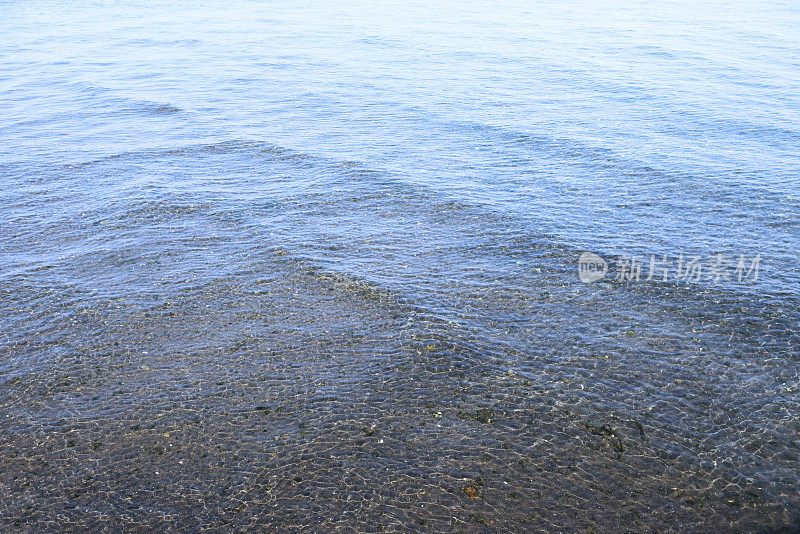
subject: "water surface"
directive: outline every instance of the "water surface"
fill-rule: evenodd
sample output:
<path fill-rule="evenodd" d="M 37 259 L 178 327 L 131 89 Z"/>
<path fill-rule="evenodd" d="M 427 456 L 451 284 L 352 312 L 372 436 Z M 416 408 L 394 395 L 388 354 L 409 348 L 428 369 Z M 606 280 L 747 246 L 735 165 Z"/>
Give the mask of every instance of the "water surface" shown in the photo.
<path fill-rule="evenodd" d="M 800 527 L 800 336 L 799 275 L 800 11 L 792 2 L 614 2 L 324 3 L 212 2 L 34 2 L 0 2 L 0 401 L 0 520 L 8 529 L 33 531 L 147 529 L 185 530 L 604 531 L 788 531 Z M 587 285 L 578 278 L 578 257 L 587 250 L 608 259 L 610 273 Z M 699 255 L 706 270 L 694 280 L 678 279 L 675 261 Z M 670 261 L 669 280 L 646 276 L 651 255 Z M 614 280 L 632 255 L 644 263 L 639 280 Z M 760 258 L 758 275 L 736 276 L 736 261 Z M 716 256 L 731 261 L 725 276 L 714 277 L 709 266 Z"/>

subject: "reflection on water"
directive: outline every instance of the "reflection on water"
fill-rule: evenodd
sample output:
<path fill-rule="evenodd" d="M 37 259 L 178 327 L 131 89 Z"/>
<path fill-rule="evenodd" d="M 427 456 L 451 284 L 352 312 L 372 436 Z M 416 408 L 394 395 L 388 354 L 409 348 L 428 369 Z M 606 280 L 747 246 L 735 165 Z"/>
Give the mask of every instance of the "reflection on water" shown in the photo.
<path fill-rule="evenodd" d="M 0 445 L 0 519 L 5 529 L 29 531 L 149 529 L 195 530 L 594 531 L 788 531 L 800 527 L 800 349 L 798 286 L 797 81 L 793 76 L 798 10 L 787 4 L 743 6 L 639 3 L 638 7 L 521 5 L 283 6 L 244 2 L 189 7 L 161 4 L 76 3 L 57 13 L 50 4 L 9 2 L 0 26 L 7 38 L 0 75 L 5 126 L 0 132 Z M 758 280 L 579 280 L 577 259 L 588 249 L 603 258 L 673 254 L 763 258 Z"/>

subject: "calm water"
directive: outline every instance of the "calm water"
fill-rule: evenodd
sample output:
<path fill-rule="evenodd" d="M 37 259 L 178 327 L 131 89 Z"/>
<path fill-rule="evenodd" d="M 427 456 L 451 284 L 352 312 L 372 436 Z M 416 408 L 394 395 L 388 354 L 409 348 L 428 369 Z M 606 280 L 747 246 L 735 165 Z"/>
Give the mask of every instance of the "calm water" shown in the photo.
<path fill-rule="evenodd" d="M 0 470 L 1 530 L 175 530 L 610 531 L 791 531 L 800 527 L 800 150 L 800 10 L 794 2 L 575 2 L 565 5 L 536 2 L 307 2 L 0 2 Z M 605 279 L 586 284 L 578 278 L 578 257 L 586 250 L 610 261 Z M 617 279 L 633 255 L 643 263 L 639 279 Z M 696 256 L 704 270 L 680 274 L 678 260 Z M 668 264 L 664 275 L 648 276 L 651 257 Z"/>

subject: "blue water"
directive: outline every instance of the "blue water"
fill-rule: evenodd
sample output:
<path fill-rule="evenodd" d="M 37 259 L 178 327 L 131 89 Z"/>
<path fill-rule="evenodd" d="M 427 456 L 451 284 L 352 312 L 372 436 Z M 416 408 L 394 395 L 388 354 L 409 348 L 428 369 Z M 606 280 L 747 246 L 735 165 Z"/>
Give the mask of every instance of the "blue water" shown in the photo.
<path fill-rule="evenodd" d="M 5 164 L 83 163 L 110 156 L 240 140 L 262 142 L 336 161 L 354 161 L 399 181 L 506 214 L 569 245 L 601 253 L 762 255 L 766 290 L 798 292 L 798 146 L 800 142 L 799 11 L 790 3 L 648 3 L 607 5 L 579 2 L 564 6 L 522 3 L 438 4 L 344 4 L 283 6 L 256 2 L 189 4 L 3 3 L 2 136 L 0 159 Z"/>
<path fill-rule="evenodd" d="M 698 507 L 696 495 L 675 530 L 703 529 L 719 521 L 747 529 L 759 524 L 777 528 L 792 524 L 797 489 L 800 280 L 800 10 L 794 2 L 373 2 L 30 2 L 0 1 L 0 253 L 2 410 L 15 420 L 4 429 L 40 429 L 66 417 L 102 421 L 160 403 L 152 389 L 99 406 L 92 396 L 55 396 L 47 406 L 31 405 L 36 385 L 55 379 L 63 358 L 136 362 L 159 353 L 169 360 L 145 365 L 153 377 L 118 375 L 119 383 L 165 381 L 184 358 L 201 366 L 185 376 L 205 377 L 220 347 L 248 342 L 256 354 L 274 345 L 296 350 L 309 385 L 323 373 L 344 399 L 371 377 L 405 376 L 420 363 L 391 364 L 396 345 L 418 360 L 430 344 L 447 346 L 453 356 L 524 377 L 571 414 L 615 413 L 627 421 L 651 415 L 653 455 L 707 469 L 695 485 L 720 496 L 717 479 L 740 485 L 736 505 Z M 645 279 L 651 256 L 712 258 L 721 254 L 731 262 L 727 277 Z M 646 268 L 639 280 L 580 282 L 577 257 L 592 251 L 619 267 L 624 257 L 637 256 Z M 372 343 L 348 357 L 348 376 L 304 362 L 302 351 L 333 331 L 332 348 L 367 338 Z M 207 310 L 186 324 L 141 325 L 171 305 L 178 315 Z M 733 269 L 738 259 L 760 258 L 758 275 L 738 279 Z M 265 313 L 259 286 L 285 281 L 267 294 L 278 311 Z M 573 525 L 611 528 L 621 515 Z M 401 388 L 386 394 L 405 406 L 408 394 Z M 487 374 L 458 371 L 468 385 Z M 357 303 L 373 296 L 391 311 Z M 568 518 L 583 506 L 558 502 Z M 423 390 L 444 388 L 434 372 Z M 665 519 L 639 509 L 652 526 Z M 599 370 L 596 357 L 618 362 Z M 131 353 L 114 354 L 121 339 Z M 262 363 L 239 364 L 253 374 Z M 760 506 L 740 497 L 760 494 Z"/>

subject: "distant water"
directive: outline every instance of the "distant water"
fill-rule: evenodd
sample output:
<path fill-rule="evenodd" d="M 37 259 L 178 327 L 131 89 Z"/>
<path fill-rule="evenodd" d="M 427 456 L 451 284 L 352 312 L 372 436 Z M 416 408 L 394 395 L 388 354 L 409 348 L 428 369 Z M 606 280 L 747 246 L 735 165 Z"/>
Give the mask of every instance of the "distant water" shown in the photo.
<path fill-rule="evenodd" d="M 104 517 L 133 525 L 199 526 L 265 524 L 340 527 L 450 528 L 615 530 L 614 525 L 678 530 L 788 528 L 798 525 L 800 472 L 800 9 L 795 2 L 245 2 L 45 2 L 0 1 L 0 438 L 13 459 L 0 472 L 0 521 L 34 530 L 52 528 L 57 515 L 74 528 L 99 528 Z M 610 262 L 604 280 L 582 283 L 577 258 L 587 250 Z M 678 261 L 698 256 L 704 270 L 680 277 Z M 639 278 L 614 280 L 634 257 L 642 262 Z M 170 478 L 149 480 L 133 467 L 152 463 Z M 257 428 L 246 410 L 285 416 Z M 396 458 L 353 447 L 391 443 Z M 647 276 L 655 260 L 669 264 L 663 276 Z M 168 433 L 186 455 L 172 462 Z M 253 483 L 281 491 L 256 498 Z M 351 423 L 357 445 L 340 429 Z M 233 514 L 237 494 L 246 513 Z"/>

